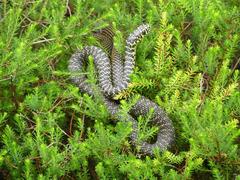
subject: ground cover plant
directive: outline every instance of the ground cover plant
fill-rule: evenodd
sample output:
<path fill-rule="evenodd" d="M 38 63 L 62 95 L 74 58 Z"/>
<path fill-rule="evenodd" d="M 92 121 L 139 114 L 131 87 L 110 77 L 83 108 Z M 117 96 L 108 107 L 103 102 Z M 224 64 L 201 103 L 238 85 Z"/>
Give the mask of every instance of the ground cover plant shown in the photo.
<path fill-rule="evenodd" d="M 0 5 L 0 179 L 240 179 L 239 121 L 240 117 L 240 64 L 240 6 L 238 0 L 129 0 L 125 1 L 105 0 L 100 1 L 88 0 L 1 0 Z M 119 52 L 124 53 L 125 38 L 142 23 L 150 23 L 151 31 L 137 47 L 136 65 L 129 88 L 116 96 L 121 103 L 121 114 L 127 113 L 139 95 L 143 95 L 155 102 L 166 111 L 173 123 L 175 130 L 175 141 L 171 149 L 163 152 L 156 149 L 153 156 L 142 155 L 137 147 L 132 146 L 129 140 L 132 126 L 122 121 L 113 121 L 101 100 L 82 93 L 71 81 L 68 69 L 68 62 L 72 54 L 86 45 L 101 46 L 92 32 L 110 25 L 116 34 L 114 40 L 115 46 Z M 151 139 L 155 135 L 157 127 L 147 124 L 150 115 L 138 118 L 141 139 Z M 90 83 L 97 84 L 94 65 L 90 56 L 87 74 Z"/>

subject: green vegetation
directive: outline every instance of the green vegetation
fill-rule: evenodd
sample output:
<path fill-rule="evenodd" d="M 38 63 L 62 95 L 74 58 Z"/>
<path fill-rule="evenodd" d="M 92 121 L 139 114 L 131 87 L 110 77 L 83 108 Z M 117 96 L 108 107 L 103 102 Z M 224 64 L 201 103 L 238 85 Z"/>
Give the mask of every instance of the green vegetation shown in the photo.
<path fill-rule="evenodd" d="M 0 179 L 147 179 L 240 179 L 239 121 L 240 117 L 240 77 L 239 73 L 240 49 L 240 6 L 238 0 L 131 0 L 124 1 L 110 0 L 97 1 L 93 0 L 71 0 L 67 1 L 57 0 L 1 0 L 0 5 Z M 128 100 L 140 94 L 145 96 L 157 103 L 164 109 L 172 120 L 176 131 L 176 138 L 175 143 L 170 151 L 162 152 L 156 151 L 155 157 L 139 156 L 139 148 L 132 147 L 128 138 L 131 131 L 131 126 L 123 122 L 113 122 L 100 99 L 94 99 L 80 92 L 78 88 L 70 82 L 70 74 L 67 68 L 68 60 L 75 51 L 87 45 L 100 45 L 92 35 L 92 31 L 103 28 L 111 23 L 116 34 L 115 45 L 120 52 L 124 51 L 125 39 L 132 30 L 144 22 L 149 23 L 152 27 L 151 31 L 138 46 L 137 53 L 136 66 L 129 89 L 119 94 L 116 98 L 121 99 L 123 114 L 129 110 Z M 155 132 L 155 128 L 140 127 L 142 132 L 141 137 L 146 139 Z M 89 80 L 96 83 L 93 65 L 88 68 Z M 144 127 L 144 117 L 140 117 L 139 120 Z"/>

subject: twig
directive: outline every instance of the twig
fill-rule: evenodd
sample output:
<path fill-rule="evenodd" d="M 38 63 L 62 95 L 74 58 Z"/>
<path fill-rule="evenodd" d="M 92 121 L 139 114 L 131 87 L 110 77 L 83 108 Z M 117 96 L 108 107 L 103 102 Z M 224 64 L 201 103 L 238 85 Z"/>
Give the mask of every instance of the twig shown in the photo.
<path fill-rule="evenodd" d="M 73 112 L 70 120 L 69 131 L 70 136 L 72 136 L 72 125 L 74 114 Z"/>
<path fill-rule="evenodd" d="M 181 35 L 185 32 L 192 23 L 193 22 L 189 22 L 187 25 L 187 27 L 186 25 L 182 31 L 181 30 Z"/>
<path fill-rule="evenodd" d="M 63 133 L 64 134 L 69 138 L 72 137 L 68 135 L 64 130 L 60 128 L 58 124 L 56 123 L 57 126 Z"/>
<path fill-rule="evenodd" d="M 59 100 L 58 103 L 57 100 L 58 98 L 54 101 L 57 102 L 49 111 L 50 112 L 51 112 L 59 105 L 64 101 L 64 103 L 65 102 L 71 101 L 73 99 L 71 98 L 70 98 L 66 100 L 65 101 L 64 100 L 64 99 Z"/>
<path fill-rule="evenodd" d="M 12 78 L 10 77 L 4 79 L 0 79 L 0 83 L 2 81 L 10 80 Z"/>
<path fill-rule="evenodd" d="M 67 12 L 69 12 L 69 16 L 71 16 L 72 15 L 71 10 L 71 8 L 69 6 L 69 0 L 66 1 Z"/>
<path fill-rule="evenodd" d="M 38 44 L 46 42 L 54 41 L 56 39 L 54 38 L 50 39 L 45 39 L 37 41 L 32 43 L 32 45 Z"/>
<path fill-rule="evenodd" d="M 240 62 L 240 58 L 239 57 L 233 68 L 232 69 L 232 74 L 234 72 Z"/>

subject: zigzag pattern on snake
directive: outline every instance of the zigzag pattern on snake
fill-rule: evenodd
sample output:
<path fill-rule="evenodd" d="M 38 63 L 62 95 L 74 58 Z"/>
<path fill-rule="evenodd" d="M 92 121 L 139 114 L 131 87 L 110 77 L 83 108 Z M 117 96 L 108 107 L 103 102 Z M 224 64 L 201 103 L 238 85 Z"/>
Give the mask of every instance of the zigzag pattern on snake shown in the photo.
<path fill-rule="evenodd" d="M 73 54 L 69 61 L 69 70 L 73 73 L 83 71 L 84 64 L 87 64 L 88 56 L 92 56 L 94 60 L 94 64 L 97 71 L 100 90 L 104 98 L 104 102 L 110 114 L 118 119 L 123 118 L 119 113 L 119 102 L 113 99 L 113 96 L 127 88 L 130 81 L 130 75 L 133 71 L 135 65 L 136 45 L 149 31 L 151 27 L 147 24 L 142 24 L 134 31 L 129 35 L 126 41 L 124 62 L 123 62 L 121 56 L 115 48 L 113 44 L 113 39 L 114 33 L 108 28 L 103 29 L 95 33 L 95 35 L 98 39 L 105 50 L 105 51 L 98 47 L 94 46 L 86 46 L 80 51 Z M 174 140 L 174 129 L 171 121 L 163 110 L 155 103 L 143 96 L 141 97 L 124 118 L 128 121 L 132 122 L 132 132 L 130 136 L 132 144 L 140 147 L 141 152 L 145 154 L 153 155 L 153 150 L 156 146 L 162 150 L 166 150 L 171 146 Z M 151 108 L 154 110 L 151 120 L 152 123 L 159 127 L 159 131 L 157 135 L 157 139 L 155 143 L 151 144 L 146 142 L 139 142 L 138 133 L 138 123 L 136 119 L 139 115 L 147 115 Z M 86 82 L 87 79 L 85 75 L 72 75 L 71 78 L 74 83 L 79 87 L 82 92 L 87 93 L 94 96 L 93 90 L 90 84 Z"/>

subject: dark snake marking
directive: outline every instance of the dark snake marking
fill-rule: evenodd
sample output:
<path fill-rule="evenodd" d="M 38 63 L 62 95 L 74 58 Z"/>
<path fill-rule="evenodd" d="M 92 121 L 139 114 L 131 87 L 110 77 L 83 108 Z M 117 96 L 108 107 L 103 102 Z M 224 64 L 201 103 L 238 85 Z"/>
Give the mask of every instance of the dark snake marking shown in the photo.
<path fill-rule="evenodd" d="M 103 96 L 104 102 L 110 114 L 117 119 L 125 118 L 125 120 L 132 122 L 132 132 L 130 136 L 132 144 L 140 147 L 140 151 L 145 154 L 153 155 L 153 150 L 156 146 L 161 150 L 165 150 L 170 147 L 174 140 L 174 129 L 171 121 L 163 110 L 155 103 L 143 96 L 141 97 L 126 116 L 122 117 L 119 111 L 120 107 L 119 102 L 113 99 L 113 96 L 127 88 L 130 81 L 130 75 L 133 71 L 135 65 L 136 45 L 150 30 L 150 25 L 144 24 L 137 28 L 134 32 L 129 35 L 126 41 L 124 62 L 123 62 L 120 54 L 118 53 L 113 44 L 113 39 L 114 33 L 108 28 L 103 29 L 94 33 L 107 53 L 104 52 L 101 48 L 94 46 L 86 46 L 79 52 L 73 54 L 69 61 L 69 70 L 74 73 L 78 72 L 83 70 L 83 65 L 87 63 L 88 55 L 93 57 L 95 66 L 98 73 L 98 78 L 100 90 L 99 90 Z M 135 117 L 148 114 L 150 109 L 154 109 L 151 122 L 160 128 L 158 133 L 156 142 L 152 144 L 145 142 L 139 142 L 138 133 L 138 123 Z M 85 75 L 72 75 L 71 79 L 80 89 L 81 91 L 90 95 L 94 96 L 93 89 L 90 84 L 86 82 L 87 79 Z"/>

